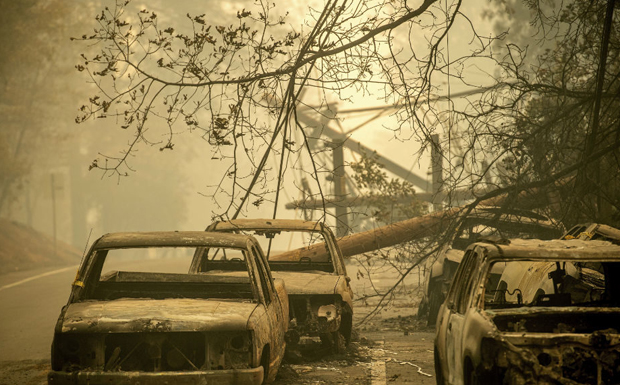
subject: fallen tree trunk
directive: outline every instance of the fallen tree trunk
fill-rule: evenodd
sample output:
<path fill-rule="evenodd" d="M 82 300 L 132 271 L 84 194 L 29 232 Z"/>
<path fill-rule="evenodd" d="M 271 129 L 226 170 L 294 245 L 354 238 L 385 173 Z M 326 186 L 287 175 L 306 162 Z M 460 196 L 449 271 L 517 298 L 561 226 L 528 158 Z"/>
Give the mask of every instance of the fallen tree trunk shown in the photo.
<path fill-rule="evenodd" d="M 401 243 L 434 235 L 444 230 L 459 215 L 468 211 L 469 205 L 465 205 L 398 222 L 371 230 L 352 234 L 339 239 L 338 243 L 344 256 L 348 257 L 392 246 Z M 540 188 L 534 187 L 520 192 L 515 200 L 519 207 L 530 209 L 559 204 L 557 194 L 550 196 Z M 476 205 L 486 207 L 498 207 L 503 205 L 508 197 L 507 192 L 494 195 L 492 191 L 480 200 Z M 324 244 L 316 244 L 306 250 L 310 251 L 324 249 Z M 571 178 L 563 178 L 558 182 L 564 184 L 569 182 Z M 312 258 L 312 253 L 308 254 Z"/>
<path fill-rule="evenodd" d="M 339 239 L 338 243 L 345 258 L 391 246 L 401 243 L 434 235 L 442 232 L 443 228 L 462 211 L 464 207 L 457 207 L 398 222 L 367 231 L 352 234 Z M 322 260 L 328 255 L 324 243 L 318 243 L 308 247 L 289 251 L 275 256 L 270 260 L 299 260 L 305 256 L 313 260 Z"/>
<path fill-rule="evenodd" d="M 349 235 L 339 239 L 338 243 L 343 253 L 344 257 L 348 257 L 380 249 L 416 239 L 419 239 L 439 234 L 464 208 L 459 207 L 433 213 L 380 227 L 375 229 Z"/>
<path fill-rule="evenodd" d="M 448 225 L 450 220 L 455 218 L 468 206 L 462 206 L 395 223 L 375 229 L 349 235 L 341 238 L 338 242 L 345 257 L 356 255 L 376 250 L 430 235 Z M 513 203 L 522 203 L 522 207 L 533 208 L 547 205 L 552 206 L 558 206 L 561 198 L 555 190 L 550 193 L 543 191 L 543 187 L 553 183 L 561 185 L 574 182 L 573 174 L 593 161 L 615 150 L 620 146 L 620 141 L 600 150 L 577 163 L 565 168 L 545 179 L 534 181 L 521 186 L 510 186 L 497 189 L 477 198 L 470 206 L 503 206 L 512 191 L 517 193 Z M 326 256 L 325 244 L 321 243 L 305 248 L 291 251 L 278 255 L 277 258 L 293 258 L 298 255 L 311 257 Z"/>
<path fill-rule="evenodd" d="M 345 258 L 377 250 L 410 241 L 440 234 L 460 215 L 469 211 L 467 205 L 431 213 L 418 217 L 394 223 L 363 232 L 351 234 L 338 239 L 338 243 Z M 273 256 L 272 260 L 300 260 L 303 256 L 315 261 L 325 260 L 329 255 L 324 243 L 318 243 L 311 246 L 286 252 Z M 483 207 L 500 206 L 504 203 L 508 195 L 504 193 L 478 201 L 478 205 Z M 532 200 L 535 195 L 540 195 L 539 189 L 529 189 L 518 195 L 517 200 L 522 201 Z M 535 204 L 530 204 L 531 207 L 541 207 L 540 197 Z M 555 202 L 546 201 L 542 204 L 551 204 Z"/>

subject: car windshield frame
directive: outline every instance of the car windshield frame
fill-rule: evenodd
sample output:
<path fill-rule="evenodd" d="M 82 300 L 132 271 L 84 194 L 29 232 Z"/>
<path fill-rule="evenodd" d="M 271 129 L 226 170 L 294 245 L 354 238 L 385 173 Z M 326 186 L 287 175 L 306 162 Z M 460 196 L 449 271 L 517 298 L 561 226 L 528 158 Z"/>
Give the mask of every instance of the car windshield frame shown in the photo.
<path fill-rule="evenodd" d="M 503 306 L 493 306 L 486 300 L 489 298 L 488 293 L 487 283 L 493 274 L 497 274 L 497 271 L 494 272 L 494 266 L 500 263 L 522 263 L 525 265 L 532 265 L 536 263 L 552 265 L 556 268 L 549 269 L 552 274 L 546 278 L 552 281 L 553 272 L 558 270 L 556 262 L 565 263 L 591 264 L 594 263 L 609 264 L 614 272 L 620 272 L 620 259 L 609 256 L 603 256 L 596 258 L 589 256 L 582 258 L 576 258 L 564 259 L 556 257 L 533 256 L 527 257 L 513 257 L 499 258 L 496 256 L 486 260 L 483 267 L 483 271 L 480 276 L 477 293 L 476 306 L 479 309 L 484 311 L 489 310 L 493 311 L 505 309 L 530 308 L 551 307 L 565 307 L 569 308 L 582 307 L 595 307 L 612 308 L 620 310 L 620 284 L 617 284 L 612 288 L 605 287 L 605 290 L 613 290 L 616 294 L 613 300 L 583 302 L 566 304 L 566 298 L 560 298 L 554 287 L 554 293 L 545 293 L 548 300 L 544 300 L 537 302 L 531 301 L 528 303 L 514 304 L 508 303 Z M 498 281 L 497 291 L 507 290 L 510 291 L 510 287 L 499 289 L 502 280 Z M 516 299 L 518 294 L 513 290 L 508 294 Z M 605 273 L 597 272 L 603 276 L 603 283 L 606 278 Z M 523 295 L 522 288 L 515 288 Z M 519 279 L 523 278 L 527 272 L 523 272 Z M 615 275 L 610 272 L 610 276 Z M 575 281 L 579 280 L 573 277 Z"/>
<path fill-rule="evenodd" d="M 320 225 L 318 221 L 313 227 L 305 226 L 295 226 L 295 221 L 284 221 L 280 227 L 278 221 L 274 220 L 272 226 L 262 226 L 258 220 L 255 224 L 244 223 L 237 225 L 233 222 L 215 222 L 206 228 L 207 232 L 243 234 L 254 237 L 261 241 L 263 237 L 270 239 L 269 234 L 280 235 L 284 233 L 307 233 L 316 238 L 317 242 L 298 248 L 285 251 L 274 255 L 272 249 L 267 248 L 264 252 L 272 271 L 294 271 L 298 272 L 321 271 L 329 274 L 338 275 L 346 275 L 346 269 L 340 249 L 333 242 L 333 235 L 328 227 Z M 305 260 L 299 260 L 273 259 L 273 257 L 284 256 L 288 255 L 293 256 L 297 250 L 308 249 L 321 243 L 325 244 L 327 255 L 333 257 L 328 257 L 328 261 L 322 261 L 316 262 Z M 330 263 L 333 270 L 329 272 L 325 271 L 325 267 L 319 265 Z"/>
<path fill-rule="evenodd" d="M 191 264 L 193 260 L 193 255 L 198 249 L 224 248 L 242 252 L 245 257 L 244 266 L 247 273 L 247 282 L 251 287 L 253 302 L 264 302 L 257 290 L 257 277 L 255 277 L 252 269 L 254 261 L 246 256 L 249 252 L 247 246 L 243 247 L 238 244 L 230 246 L 225 246 L 220 243 L 214 244 L 193 242 L 189 245 L 184 245 L 177 242 L 172 242 L 168 244 L 138 244 L 116 245 L 112 246 L 104 244 L 98 247 L 95 243 L 78 271 L 71 295 L 68 304 L 94 298 L 94 292 L 102 282 L 102 273 L 108 253 L 113 250 L 142 249 L 184 248 L 195 250 L 188 258 L 187 273 L 175 273 L 134 271 L 116 271 L 117 276 L 135 276 L 140 275 L 161 281 L 161 284 L 166 284 L 166 280 L 178 286 L 196 286 L 207 283 L 206 281 L 215 281 L 210 283 L 225 284 L 227 280 L 232 284 L 244 284 L 245 277 L 221 277 L 213 279 L 198 278 L 196 273 L 191 272 Z M 218 298 L 233 300 L 237 298 L 233 296 L 229 298 Z M 180 279 L 184 277 L 188 280 Z M 134 283 L 139 284 L 139 280 Z"/>

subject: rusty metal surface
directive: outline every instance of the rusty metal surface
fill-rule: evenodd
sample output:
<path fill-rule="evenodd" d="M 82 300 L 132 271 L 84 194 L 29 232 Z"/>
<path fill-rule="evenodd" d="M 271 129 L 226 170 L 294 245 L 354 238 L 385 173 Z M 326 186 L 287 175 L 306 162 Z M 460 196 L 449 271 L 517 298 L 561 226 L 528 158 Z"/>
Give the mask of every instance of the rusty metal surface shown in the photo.
<path fill-rule="evenodd" d="M 235 234 L 222 234 L 215 236 L 210 233 L 206 233 L 202 231 L 184 231 L 182 232 L 140 232 L 110 233 L 103 236 L 96 241 L 94 247 L 98 249 L 109 248 L 134 247 L 161 247 L 165 246 L 174 247 L 190 247 L 203 246 L 224 247 L 245 248 L 250 236 Z"/>
<path fill-rule="evenodd" d="M 521 333 L 505 334 L 496 338 L 496 344 L 483 353 L 487 358 L 482 364 L 490 370 L 505 370 L 503 383 L 509 385 L 517 385 L 534 383 L 541 384 L 595 384 L 599 385 L 616 384 L 620 381 L 620 337 L 617 330 L 607 330 L 585 335 L 580 335 L 565 333 Z M 602 344 L 595 341 L 604 341 Z"/>
<path fill-rule="evenodd" d="M 209 229 L 215 229 L 223 231 L 227 231 L 239 229 L 240 230 L 280 230 L 285 229 L 289 231 L 318 231 L 322 230 L 322 225 L 320 222 L 289 219 L 237 219 L 229 221 L 221 222 L 216 222 L 209 227 Z"/>
<path fill-rule="evenodd" d="M 429 325 L 435 324 L 440 304 L 444 299 L 457 267 L 461 262 L 465 249 L 472 243 L 481 238 L 493 238 L 500 240 L 505 237 L 518 238 L 524 235 L 541 239 L 553 239 L 560 235 L 560 225 L 554 222 L 544 215 L 528 210 L 515 209 L 506 211 L 501 207 L 487 206 L 483 207 L 479 206 L 470 211 L 464 208 L 452 218 L 461 222 L 458 229 L 450 234 L 430 260 L 432 264 L 424 276 L 426 290 L 418 308 L 418 316 L 425 317 Z M 445 231 L 440 228 L 438 232 Z"/>
<path fill-rule="evenodd" d="M 620 229 L 619 229 L 609 226 L 603 224 L 599 224 L 595 231 L 605 237 L 608 238 L 612 239 L 616 241 L 620 241 Z"/>
<path fill-rule="evenodd" d="M 620 247 L 609 242 L 592 240 L 588 241 L 582 240 L 533 240 L 515 239 L 508 245 L 497 245 L 491 249 L 487 258 L 491 261 L 498 260 L 515 260 L 519 259 L 524 260 L 552 260 L 557 259 L 568 260 L 584 260 L 597 261 L 620 258 Z"/>
<path fill-rule="evenodd" d="M 316 273 L 310 272 L 297 272 L 277 271 L 272 273 L 274 277 L 280 278 L 286 282 L 286 289 L 289 294 L 315 294 L 319 295 L 324 294 L 339 294 L 336 290 L 339 280 L 344 279 L 343 277 L 331 274 L 320 272 Z"/>
<path fill-rule="evenodd" d="M 216 222 L 207 227 L 207 231 L 224 232 L 242 231 L 255 232 L 257 236 L 275 232 L 311 232 L 321 234 L 325 242 L 269 256 L 273 276 L 284 280 L 290 299 L 291 328 L 298 334 L 315 336 L 319 335 L 328 339 L 334 333 L 336 342 L 343 338 L 348 342 L 351 338 L 353 305 L 353 294 L 345 269 L 342 254 L 330 229 L 319 222 L 295 220 L 243 219 L 226 222 Z M 341 348 L 341 344 L 334 343 L 335 349 Z M 318 270 L 329 266 L 329 271 Z M 294 341 L 299 339 L 295 337 L 288 340 Z M 193 266 L 199 266 L 194 261 Z"/>
<path fill-rule="evenodd" d="M 507 290 L 514 294 L 506 294 L 505 297 L 509 301 L 517 302 L 517 294 L 514 290 L 518 289 L 522 300 L 525 304 L 529 304 L 533 302 L 538 291 L 541 290 L 547 293 L 553 293 L 553 283 L 549 276 L 551 272 L 556 270 L 556 264 L 543 261 L 535 262 L 523 261 L 521 262 L 510 262 L 510 268 L 506 268 L 502 274 L 499 280 L 507 283 Z M 567 273 L 577 279 L 578 274 L 573 264 L 566 265 Z"/>
<path fill-rule="evenodd" d="M 291 295 L 291 312 L 294 320 L 299 320 L 295 326 L 295 329 L 299 334 L 309 336 L 325 336 L 327 334 L 337 332 L 340 328 L 344 313 L 346 312 L 345 303 L 337 299 L 331 298 L 322 298 L 321 296 Z"/>
<path fill-rule="evenodd" d="M 234 219 L 236 220 L 215 222 L 207 227 L 207 231 L 227 232 L 238 231 L 251 231 L 264 232 L 275 231 L 321 233 L 324 237 L 332 237 L 328 228 L 320 222 L 290 219 Z M 270 256 L 270 260 L 279 261 L 298 261 L 303 258 L 309 258 L 313 261 L 318 261 L 325 262 L 336 259 L 330 251 L 325 242 L 320 242 L 316 244 L 285 252 Z M 336 243 L 334 238 L 334 245 Z"/>
<path fill-rule="evenodd" d="M 590 223 L 592 224 L 579 224 L 574 226 L 565 233 L 560 239 L 576 239 L 574 238 L 585 240 L 606 240 L 616 244 L 620 244 L 620 229 L 615 228 L 604 224 Z"/>
<path fill-rule="evenodd" d="M 195 331 L 246 330 L 248 326 L 250 317 L 257 307 L 256 303 L 228 302 L 199 299 L 168 299 L 160 300 L 138 299 L 118 299 L 111 301 L 87 301 L 69 305 L 64 317 L 62 332 L 91 332 L 95 333 L 114 332 L 178 331 L 190 330 Z"/>

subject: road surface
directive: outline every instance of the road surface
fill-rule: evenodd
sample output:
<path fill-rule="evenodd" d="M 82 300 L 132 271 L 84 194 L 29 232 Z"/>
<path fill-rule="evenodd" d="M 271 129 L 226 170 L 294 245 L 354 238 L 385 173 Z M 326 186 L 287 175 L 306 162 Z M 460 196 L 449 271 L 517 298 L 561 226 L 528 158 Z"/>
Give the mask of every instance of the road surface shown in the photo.
<path fill-rule="evenodd" d="M 62 268 L 26 271 L 0 275 L 0 348 L 0 361 L 14 360 L 41 359 L 49 358 L 54 326 L 61 308 L 67 301 L 69 295 L 71 283 L 76 274 L 77 266 L 69 266 Z"/>

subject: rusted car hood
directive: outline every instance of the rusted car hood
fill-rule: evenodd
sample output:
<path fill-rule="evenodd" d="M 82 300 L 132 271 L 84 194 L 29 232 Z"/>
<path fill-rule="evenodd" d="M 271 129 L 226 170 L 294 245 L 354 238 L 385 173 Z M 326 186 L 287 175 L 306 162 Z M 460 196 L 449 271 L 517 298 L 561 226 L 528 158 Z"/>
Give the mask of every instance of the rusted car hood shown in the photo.
<path fill-rule="evenodd" d="M 336 294 L 336 287 L 340 279 L 344 277 L 325 273 L 299 272 L 278 271 L 276 272 L 272 271 L 272 275 L 276 278 L 284 280 L 287 292 L 292 295 L 311 294 Z"/>
<path fill-rule="evenodd" d="M 257 304 L 249 302 L 231 302 L 203 299 L 165 299 L 161 300 L 143 299 L 118 299 L 109 301 L 88 301 L 70 304 L 67 309 L 61 327 L 62 332 L 78 332 L 99 333 L 161 331 L 212 331 L 241 330 L 246 328 L 251 314 L 256 309 Z"/>

